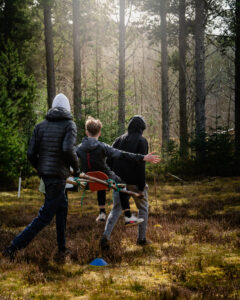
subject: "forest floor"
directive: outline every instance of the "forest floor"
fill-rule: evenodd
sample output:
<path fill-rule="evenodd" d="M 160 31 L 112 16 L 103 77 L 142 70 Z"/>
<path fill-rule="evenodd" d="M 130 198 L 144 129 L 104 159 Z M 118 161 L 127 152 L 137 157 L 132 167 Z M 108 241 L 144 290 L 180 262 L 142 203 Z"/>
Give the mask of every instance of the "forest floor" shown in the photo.
<path fill-rule="evenodd" d="M 153 242 L 150 246 L 142 247 L 136 245 L 137 227 L 124 228 L 122 216 L 113 232 L 111 242 L 111 249 L 107 254 L 102 254 L 99 249 L 99 240 L 105 224 L 98 224 L 94 221 L 98 213 L 96 194 L 87 193 L 82 208 L 80 204 L 81 192 L 69 192 L 69 211 L 67 229 L 67 246 L 73 251 L 64 264 L 55 261 L 55 256 L 57 252 L 55 226 L 54 221 L 41 232 L 25 250 L 19 251 L 15 262 L 11 263 L 0 254 L 0 299 L 138 299 L 197 299 L 240 299 L 240 178 L 209 178 L 202 181 L 186 182 L 182 185 L 176 182 L 162 183 L 156 187 L 152 185 L 150 189 L 150 214 L 148 230 L 148 238 Z M 35 189 L 23 189 L 21 199 L 17 198 L 16 192 L 0 192 L 0 250 L 7 246 L 13 237 L 29 223 L 36 215 L 43 201 L 43 195 Z M 103 257 L 109 265 L 104 267 L 93 267 L 88 264 L 96 257 Z M 107 200 L 111 200 L 110 192 Z"/>

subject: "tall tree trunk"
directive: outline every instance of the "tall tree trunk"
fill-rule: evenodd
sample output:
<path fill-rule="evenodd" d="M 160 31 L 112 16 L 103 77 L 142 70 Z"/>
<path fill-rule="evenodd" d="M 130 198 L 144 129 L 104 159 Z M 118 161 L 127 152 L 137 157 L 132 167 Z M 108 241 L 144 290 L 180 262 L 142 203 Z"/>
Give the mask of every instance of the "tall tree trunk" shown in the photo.
<path fill-rule="evenodd" d="M 45 39 L 46 59 L 47 79 L 47 90 L 48 98 L 47 96 L 48 107 L 51 108 L 52 102 L 56 94 L 55 79 L 54 57 L 53 48 L 52 26 L 51 17 L 51 6 L 49 2 L 50 1 L 45 0 L 43 1 L 44 19 L 44 27 Z"/>
<path fill-rule="evenodd" d="M 95 79 L 96 97 L 96 103 L 97 113 L 97 117 L 99 117 L 99 93 L 100 95 L 99 86 L 99 69 L 100 51 L 99 46 L 100 48 L 99 41 L 99 25 L 98 23 L 96 29 L 96 33 L 95 56 L 95 62 L 96 66 L 95 73 Z"/>
<path fill-rule="evenodd" d="M 144 91 L 145 75 L 145 61 L 144 40 L 142 40 L 142 71 L 141 82 L 140 89 L 141 87 L 140 99 L 141 103 L 140 101 L 140 112 L 142 116 L 143 113 L 143 105 Z"/>
<path fill-rule="evenodd" d="M 240 156 L 240 79 L 239 81 L 240 75 L 240 0 L 236 0 L 236 5 L 235 26 L 235 145 L 236 151 L 238 156 Z"/>
<path fill-rule="evenodd" d="M 136 78 L 135 62 L 135 54 L 133 54 L 132 59 L 133 59 L 132 63 L 133 69 L 133 78 L 134 92 L 134 96 L 136 108 L 138 107 L 137 91 Z"/>
<path fill-rule="evenodd" d="M 186 21 L 185 17 L 186 5 L 186 0 L 179 0 L 179 98 L 180 120 L 180 153 L 182 157 L 186 157 L 188 150 L 188 142 L 187 119 L 187 98 L 186 77 L 186 54 L 187 44 L 186 40 L 187 38 Z"/>
<path fill-rule="evenodd" d="M 125 21 L 125 0 L 119 0 L 120 8 L 120 13 L 119 34 L 119 81 L 118 102 L 118 131 L 119 135 L 123 134 L 125 130 L 125 36 L 126 32 Z"/>
<path fill-rule="evenodd" d="M 195 107 L 196 133 L 196 137 L 199 142 L 197 151 L 199 155 L 203 155 L 204 146 L 206 125 L 205 114 L 205 101 L 206 97 L 205 86 L 205 49 L 204 45 L 205 29 L 205 20 L 206 16 L 205 11 L 205 0 L 195 0 L 195 7 L 196 11 L 195 14 L 195 60 L 196 92 Z"/>
<path fill-rule="evenodd" d="M 8 39 L 12 38 L 11 37 L 12 27 L 13 27 L 12 20 L 12 16 L 14 12 L 13 5 L 14 4 L 13 1 L 5 1 L 5 5 L 3 10 L 4 22 L 4 38 L 5 44 L 7 43 Z M 3 43 L 0 44 L 3 45 Z M 1 50 L 3 50 L 2 48 Z"/>
<path fill-rule="evenodd" d="M 80 0 L 72 0 L 73 14 L 73 48 L 74 70 L 74 77 L 73 75 L 74 87 L 73 99 L 74 105 L 74 116 L 77 122 L 77 127 L 81 119 L 82 94 L 81 83 L 81 66 L 80 45 Z"/>
<path fill-rule="evenodd" d="M 167 13 L 167 5 L 166 0 L 160 0 L 160 7 L 161 29 L 161 75 L 162 103 L 162 142 L 163 150 L 167 148 L 169 141 L 169 110 L 168 89 L 168 63 L 167 42 L 167 23 L 166 19 Z"/>

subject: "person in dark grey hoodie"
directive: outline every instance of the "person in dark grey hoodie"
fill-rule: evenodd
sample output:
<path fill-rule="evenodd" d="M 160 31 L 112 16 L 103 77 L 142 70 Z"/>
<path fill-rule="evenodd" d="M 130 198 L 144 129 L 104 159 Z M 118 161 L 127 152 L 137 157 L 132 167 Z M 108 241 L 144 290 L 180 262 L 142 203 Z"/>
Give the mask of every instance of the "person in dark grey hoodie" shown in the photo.
<path fill-rule="evenodd" d="M 139 226 L 137 244 L 143 246 L 151 243 L 146 238 L 146 233 L 148 218 L 148 187 L 145 181 L 145 163 L 144 161 L 138 164 L 133 161 L 129 162 L 123 159 L 116 160 L 108 159 L 107 162 L 113 171 L 125 181 L 127 185 L 127 189 L 145 195 L 141 199 L 134 197 L 134 200 L 139 211 L 139 216 L 145 220 Z M 148 141 L 142 136 L 143 132 L 146 128 L 146 124 L 142 116 L 136 115 L 130 119 L 128 127 L 128 132 L 116 139 L 112 146 L 116 149 L 144 155 L 148 152 Z M 109 241 L 111 233 L 121 214 L 121 208 L 119 196 L 116 192 L 114 195 L 114 202 L 113 207 L 108 217 L 104 232 L 101 238 L 100 243 L 102 250 L 109 249 Z"/>
<path fill-rule="evenodd" d="M 136 164 L 141 163 L 144 161 L 148 161 L 156 164 L 159 160 L 158 156 L 152 155 L 151 153 L 146 155 L 129 153 L 127 152 L 112 148 L 112 147 L 104 143 L 99 141 L 98 139 L 101 134 L 102 123 L 98 120 L 91 117 L 89 117 L 86 122 L 85 128 L 87 136 L 83 139 L 81 144 L 77 148 L 77 154 L 80 159 L 81 171 L 85 172 L 94 171 L 101 171 L 107 174 L 109 178 L 113 179 L 118 183 L 123 181 L 107 166 L 106 161 L 107 158 L 114 160 L 119 160 L 121 159 L 125 161 L 132 162 Z M 139 224 L 145 220 L 142 218 L 138 218 L 131 214 L 129 203 L 129 197 L 125 194 L 120 192 L 119 196 L 122 209 L 125 215 L 125 225 L 132 225 Z"/>
<path fill-rule="evenodd" d="M 40 209 L 37 217 L 18 235 L 13 240 L 10 246 L 5 249 L 3 254 L 13 260 L 15 255 L 16 251 L 26 247 L 30 242 L 46 225 L 48 225 L 56 214 L 56 223 L 57 239 L 59 254 L 63 255 L 66 253 L 65 236 L 66 223 L 68 207 L 68 202 L 65 193 L 66 178 L 70 175 L 70 166 L 77 177 L 79 174 L 79 162 L 75 150 L 75 146 L 77 131 L 76 126 L 72 119 L 69 101 L 66 96 L 62 94 L 58 94 L 53 100 L 52 107 L 48 112 L 44 121 L 36 125 L 29 146 L 27 154 L 29 160 L 33 166 L 38 172 L 38 174 L 43 180 L 45 187 L 45 200 L 44 204 Z"/>
<path fill-rule="evenodd" d="M 142 116 L 136 115 L 130 119 L 128 126 L 128 131 L 124 134 L 116 139 L 113 144 L 112 147 L 123 151 L 145 155 L 148 153 L 148 143 L 146 139 L 142 136 L 143 132 L 146 128 L 146 124 Z M 121 178 L 129 185 L 133 185 L 137 186 L 138 191 L 143 192 L 145 187 L 145 160 L 137 164 L 133 161 L 127 161 L 123 159 L 116 160 L 108 159 L 107 162 L 108 166 Z"/>

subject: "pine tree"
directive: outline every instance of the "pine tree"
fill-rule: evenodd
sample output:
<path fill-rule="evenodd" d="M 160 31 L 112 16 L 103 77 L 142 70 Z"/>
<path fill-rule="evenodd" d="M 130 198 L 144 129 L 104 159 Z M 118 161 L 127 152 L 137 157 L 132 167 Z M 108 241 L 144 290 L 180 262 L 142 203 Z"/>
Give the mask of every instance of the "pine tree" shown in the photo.
<path fill-rule="evenodd" d="M 180 128 L 180 153 L 182 157 L 186 157 L 188 150 L 188 137 L 187 116 L 187 98 L 186 67 L 186 63 L 187 41 L 187 27 L 185 14 L 186 10 L 186 0 L 179 0 L 179 106 Z"/>
<path fill-rule="evenodd" d="M 236 147 L 237 155 L 240 156 L 240 85 L 239 81 L 240 71 L 240 1 L 236 0 L 235 17 L 235 143 Z"/>
<path fill-rule="evenodd" d="M 125 51 L 126 53 L 125 44 L 126 29 L 125 22 L 125 0 L 119 0 L 119 9 L 120 7 L 119 16 L 120 20 L 119 25 L 119 76 L 118 97 L 118 127 L 119 127 L 118 131 L 119 135 L 123 134 L 125 129 L 125 101 L 126 103 L 125 94 Z"/>
<path fill-rule="evenodd" d="M 206 2 L 203 0 L 195 0 L 195 74 L 196 78 L 195 83 L 196 92 L 195 105 L 195 116 L 196 128 L 197 150 L 197 155 L 200 157 L 204 157 L 204 151 L 205 135 L 206 127 L 205 104 L 206 99 L 205 80 L 205 47 L 204 43 L 206 20 Z"/>
<path fill-rule="evenodd" d="M 4 51 L 6 45 L 9 39 L 12 41 L 17 49 L 22 61 L 27 57 L 28 51 L 29 46 L 27 42 L 32 40 L 38 29 L 38 24 L 37 20 L 33 16 L 33 11 L 32 11 L 34 4 L 34 0 L 1 0 L 0 3 L 0 51 Z"/>
<path fill-rule="evenodd" d="M 4 51 L 0 52 L 0 136 L 0 177 L 1 181 L 5 179 L 14 179 L 21 169 L 25 169 L 27 165 L 26 160 L 26 150 L 31 132 L 36 120 L 34 109 L 34 104 L 36 100 L 36 91 L 34 79 L 25 74 L 23 66 L 19 61 L 19 56 L 12 43 L 8 42 Z"/>
<path fill-rule="evenodd" d="M 44 27 L 45 39 L 46 61 L 47 83 L 47 90 L 48 98 L 47 96 L 48 107 L 51 108 L 52 104 L 52 102 L 56 94 L 55 79 L 54 55 L 53 44 L 52 30 L 51 11 L 52 5 L 52 1 L 46 0 L 42 0 L 44 15 Z"/>
<path fill-rule="evenodd" d="M 73 76 L 74 86 L 73 100 L 74 102 L 74 116 L 77 121 L 77 124 L 79 128 L 79 121 L 81 120 L 82 116 L 81 110 L 82 110 L 82 99 L 81 78 L 81 66 L 80 45 L 80 0 L 72 0 L 73 18 L 73 50 L 74 68 L 74 72 Z"/>
<path fill-rule="evenodd" d="M 168 80 L 168 64 L 167 41 L 167 6 L 168 4 L 166 0 L 161 0 L 160 3 L 160 14 L 161 24 L 160 28 L 161 36 L 161 81 L 162 109 L 162 145 L 164 150 L 166 150 L 168 146 L 169 142 L 169 113 Z"/>

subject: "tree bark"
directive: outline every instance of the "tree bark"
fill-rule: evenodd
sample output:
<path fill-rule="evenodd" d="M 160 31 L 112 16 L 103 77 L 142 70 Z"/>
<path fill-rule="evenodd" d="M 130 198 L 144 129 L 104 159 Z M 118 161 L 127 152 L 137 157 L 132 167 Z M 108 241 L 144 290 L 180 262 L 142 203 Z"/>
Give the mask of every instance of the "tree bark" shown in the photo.
<path fill-rule="evenodd" d="M 205 114 L 205 101 L 206 97 L 205 84 L 205 49 L 204 45 L 205 29 L 205 17 L 206 19 L 205 10 L 205 0 L 195 0 L 195 10 L 196 8 L 195 15 L 195 74 L 196 78 L 195 82 L 196 86 L 195 111 L 196 133 L 196 137 L 200 144 L 204 145 L 206 125 Z M 199 149 L 200 152 L 203 149 Z"/>
<path fill-rule="evenodd" d="M 52 28 L 51 15 L 51 6 L 49 2 L 45 0 L 44 2 L 43 0 L 44 20 L 44 26 L 45 40 L 46 60 L 47 81 L 47 92 L 48 98 L 47 96 L 48 107 L 51 108 L 53 99 L 54 98 L 56 94 L 55 77 L 54 58 L 53 45 Z"/>
<path fill-rule="evenodd" d="M 73 14 L 73 50 L 74 68 L 74 72 L 73 76 L 74 86 L 73 98 L 74 106 L 74 116 L 76 120 L 77 126 L 78 126 L 80 119 L 81 121 L 82 107 L 82 99 L 81 78 L 81 66 L 80 45 L 80 0 L 72 0 Z"/>
<path fill-rule="evenodd" d="M 135 63 L 135 55 L 134 53 L 132 57 L 133 59 L 132 65 L 133 67 L 133 80 L 134 90 L 134 94 L 135 104 L 137 108 L 138 106 L 137 91 L 136 78 Z"/>
<path fill-rule="evenodd" d="M 99 66 L 100 54 L 99 36 L 99 24 L 97 24 L 96 29 L 96 33 L 95 50 L 95 62 L 96 66 L 95 73 L 95 81 L 96 95 L 96 99 L 97 117 L 99 118 L 100 111 L 99 110 L 99 98 L 100 94 L 99 87 Z"/>
<path fill-rule="evenodd" d="M 187 98 L 186 77 L 186 58 L 187 40 L 186 42 L 187 37 L 186 22 L 185 16 L 186 6 L 186 0 L 179 0 L 179 99 L 180 121 L 180 153 L 182 157 L 186 157 L 188 150 L 188 140 L 187 117 Z"/>
<path fill-rule="evenodd" d="M 160 0 L 160 7 L 161 29 L 161 79 L 162 101 L 162 142 L 163 150 L 167 148 L 169 141 L 169 110 L 168 89 L 168 63 L 167 42 L 167 23 L 166 19 L 167 13 L 167 5 L 166 0 Z"/>
<path fill-rule="evenodd" d="M 236 5 L 235 26 L 235 147 L 237 155 L 240 156 L 240 0 L 236 0 Z"/>
<path fill-rule="evenodd" d="M 118 102 L 118 134 L 120 135 L 124 133 L 125 129 L 125 76 L 125 36 L 126 32 L 125 21 L 125 0 L 119 0 L 120 8 L 120 13 L 119 34 L 119 81 Z"/>
<path fill-rule="evenodd" d="M 144 43 L 144 39 L 142 42 L 142 72 L 140 88 L 141 92 L 140 90 L 140 102 L 141 100 L 140 105 L 141 105 L 140 107 L 140 111 L 141 115 L 143 114 L 143 110 L 144 94 L 144 90 L 145 74 L 145 58 Z"/>
<path fill-rule="evenodd" d="M 12 26 L 13 28 L 12 19 L 12 15 L 14 14 L 13 5 L 13 1 L 4 1 L 5 3 L 4 10 L 3 8 L 4 22 L 4 37 L 5 45 L 10 37 L 11 39 Z M 2 42 L 1 44 L 3 44 Z M 1 50 L 3 50 L 2 48 Z"/>

